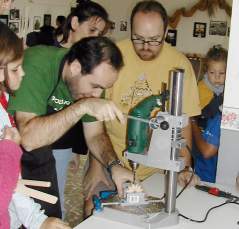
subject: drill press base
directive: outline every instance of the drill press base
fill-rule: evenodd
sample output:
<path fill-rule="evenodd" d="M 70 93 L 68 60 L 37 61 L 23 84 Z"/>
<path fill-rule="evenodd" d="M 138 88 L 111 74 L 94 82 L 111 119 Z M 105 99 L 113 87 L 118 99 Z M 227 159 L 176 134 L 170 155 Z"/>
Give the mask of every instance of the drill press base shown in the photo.
<path fill-rule="evenodd" d="M 171 214 L 165 213 L 163 206 L 163 203 L 159 202 L 161 203 L 154 203 L 147 206 L 146 205 L 134 206 L 108 206 L 104 207 L 104 210 L 100 212 L 94 212 L 94 216 L 107 219 L 113 221 L 121 222 L 122 223 L 131 225 L 136 226 L 140 228 L 147 229 L 156 229 L 175 225 L 179 223 L 179 214 L 177 210 L 176 211 L 176 212 Z"/>

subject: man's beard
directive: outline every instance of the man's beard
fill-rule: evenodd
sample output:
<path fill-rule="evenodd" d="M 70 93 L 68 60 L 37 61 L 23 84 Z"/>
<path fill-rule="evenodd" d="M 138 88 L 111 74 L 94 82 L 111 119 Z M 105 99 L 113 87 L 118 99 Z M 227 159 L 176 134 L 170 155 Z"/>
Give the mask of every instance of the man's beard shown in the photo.
<path fill-rule="evenodd" d="M 145 61 L 149 61 L 155 59 L 156 55 L 150 50 L 144 50 L 142 49 L 138 51 L 138 54 L 141 59 Z"/>

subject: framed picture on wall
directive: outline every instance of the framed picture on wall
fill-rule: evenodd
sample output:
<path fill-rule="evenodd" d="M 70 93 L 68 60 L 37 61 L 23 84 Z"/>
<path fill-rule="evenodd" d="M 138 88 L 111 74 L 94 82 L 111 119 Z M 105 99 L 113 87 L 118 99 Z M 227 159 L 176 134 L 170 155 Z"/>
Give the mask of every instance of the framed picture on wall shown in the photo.
<path fill-rule="evenodd" d="M 120 23 L 120 31 L 127 31 L 127 21 L 125 21 L 121 20 Z"/>
<path fill-rule="evenodd" d="M 225 21 L 210 21 L 209 34 L 209 35 L 213 35 L 226 36 L 227 32 L 227 22 Z"/>
<path fill-rule="evenodd" d="M 8 15 L 0 15 L 0 21 L 5 24 L 8 25 Z"/>
<path fill-rule="evenodd" d="M 20 18 L 20 10 L 18 9 L 11 9 L 10 12 L 10 20 L 19 20 Z"/>
<path fill-rule="evenodd" d="M 41 17 L 39 16 L 34 16 L 33 21 L 33 30 L 35 31 L 39 31 L 41 26 Z"/>
<path fill-rule="evenodd" d="M 165 41 L 173 46 L 176 46 L 177 38 L 177 30 L 175 30 L 169 29 L 166 37 Z"/>
<path fill-rule="evenodd" d="M 110 29 L 113 30 L 115 29 L 115 22 L 111 21 L 110 24 Z"/>
<path fill-rule="evenodd" d="M 9 25 L 8 25 L 11 30 L 15 33 L 19 33 L 19 22 L 9 22 Z"/>
<path fill-rule="evenodd" d="M 51 15 L 49 14 L 44 14 L 43 25 L 50 26 L 51 26 Z"/>
<path fill-rule="evenodd" d="M 206 37 L 206 29 L 207 25 L 206 23 L 196 22 L 194 23 L 193 36 L 193 37 L 204 38 Z"/>

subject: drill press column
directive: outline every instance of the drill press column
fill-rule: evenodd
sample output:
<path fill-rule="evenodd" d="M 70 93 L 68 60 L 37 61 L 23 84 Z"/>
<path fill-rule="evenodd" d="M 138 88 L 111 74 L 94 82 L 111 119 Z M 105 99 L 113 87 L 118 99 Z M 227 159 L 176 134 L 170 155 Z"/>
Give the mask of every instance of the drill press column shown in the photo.
<path fill-rule="evenodd" d="M 181 116 L 182 114 L 182 102 L 183 88 L 183 84 L 184 70 L 182 69 L 176 69 L 172 71 L 170 71 L 170 91 L 169 114 L 175 116 Z M 175 212 L 176 201 L 177 183 L 177 172 L 169 170 L 166 175 L 165 180 L 166 184 L 165 189 L 166 187 L 166 194 L 165 211 L 170 214 L 171 213 Z M 173 128 L 172 131 L 172 141 L 176 141 L 181 139 L 181 128 Z M 179 153 L 179 148 L 172 147 L 171 150 L 171 157 L 170 159 L 174 161 L 178 159 Z"/>

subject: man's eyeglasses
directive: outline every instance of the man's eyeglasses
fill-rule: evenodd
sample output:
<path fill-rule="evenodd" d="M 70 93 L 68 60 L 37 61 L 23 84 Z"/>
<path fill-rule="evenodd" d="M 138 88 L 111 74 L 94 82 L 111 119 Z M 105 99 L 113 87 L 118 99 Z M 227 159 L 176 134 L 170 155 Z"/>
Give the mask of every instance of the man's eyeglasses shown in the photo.
<path fill-rule="evenodd" d="M 158 46 L 162 44 L 163 40 L 163 39 L 159 41 L 155 40 L 151 40 L 145 41 L 147 40 L 136 38 L 131 38 L 132 42 L 135 44 L 143 45 L 147 43 L 148 45 L 153 46 Z"/>

